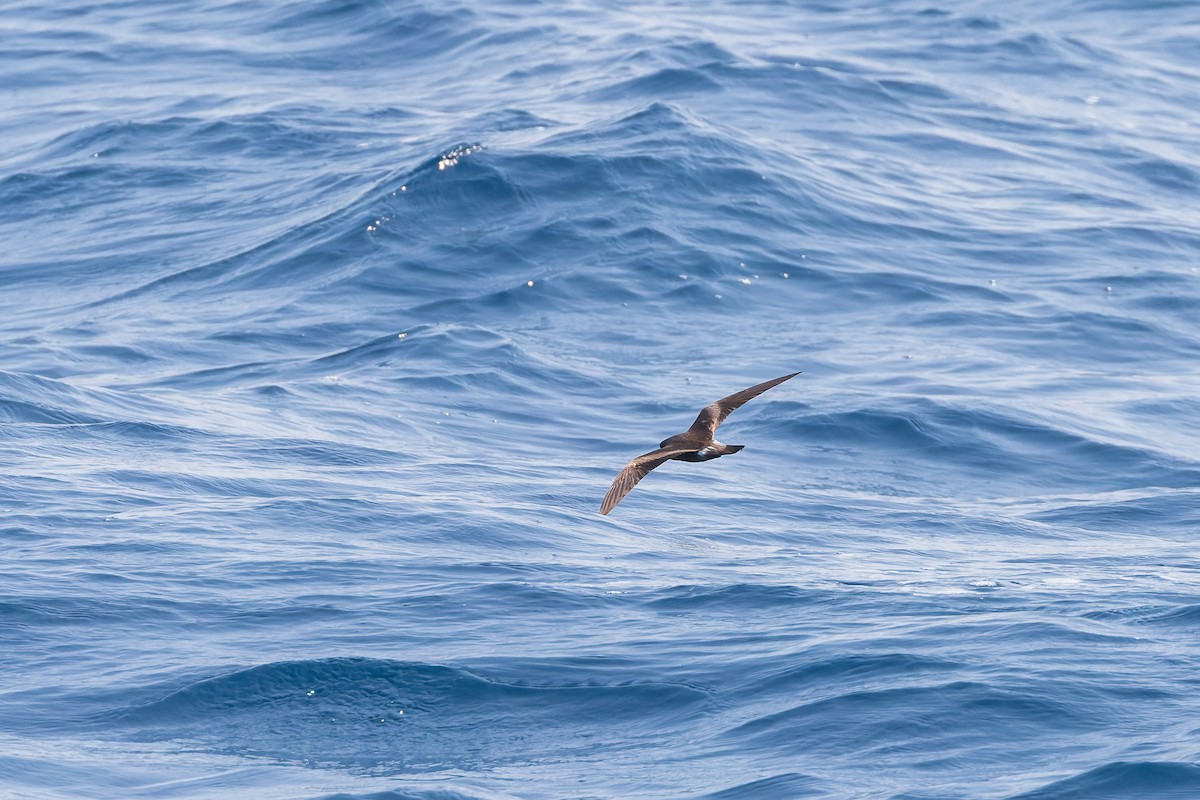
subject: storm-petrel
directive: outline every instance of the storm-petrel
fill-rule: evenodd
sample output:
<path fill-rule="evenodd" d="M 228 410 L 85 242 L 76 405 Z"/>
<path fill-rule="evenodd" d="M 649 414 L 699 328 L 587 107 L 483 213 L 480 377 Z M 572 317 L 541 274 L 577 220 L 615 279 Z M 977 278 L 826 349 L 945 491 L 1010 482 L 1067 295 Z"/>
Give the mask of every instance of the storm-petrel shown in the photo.
<path fill-rule="evenodd" d="M 601 504 L 600 513 L 605 516 L 622 500 L 634 486 L 652 470 L 668 460 L 678 460 L 690 462 L 702 462 L 740 451 L 745 446 L 722 444 L 715 439 L 716 429 L 732 412 L 751 399 L 799 374 L 795 372 L 748 388 L 721 399 L 703 408 L 690 428 L 661 442 L 658 449 L 635 458 L 626 465 L 613 482 Z"/>

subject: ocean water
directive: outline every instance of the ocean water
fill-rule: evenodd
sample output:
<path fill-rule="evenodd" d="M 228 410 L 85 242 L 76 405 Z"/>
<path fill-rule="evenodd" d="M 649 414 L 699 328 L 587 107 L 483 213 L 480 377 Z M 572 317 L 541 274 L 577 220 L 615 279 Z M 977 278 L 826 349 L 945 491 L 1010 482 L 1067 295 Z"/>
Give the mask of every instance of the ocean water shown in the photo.
<path fill-rule="evenodd" d="M 367 0 L 11 3 L 0 10 L 0 798 L 479 800 L 547 798 L 1002 800 L 1189 800 L 1200 797 L 1200 31 L 1196 3 L 1140 0 L 552 3 Z M 745 451 L 710 464 L 667 463 L 604 518 L 598 503 L 624 463 L 690 423 L 700 406 L 743 387 L 799 369 L 803 374 L 743 406 L 720 431 Z"/>

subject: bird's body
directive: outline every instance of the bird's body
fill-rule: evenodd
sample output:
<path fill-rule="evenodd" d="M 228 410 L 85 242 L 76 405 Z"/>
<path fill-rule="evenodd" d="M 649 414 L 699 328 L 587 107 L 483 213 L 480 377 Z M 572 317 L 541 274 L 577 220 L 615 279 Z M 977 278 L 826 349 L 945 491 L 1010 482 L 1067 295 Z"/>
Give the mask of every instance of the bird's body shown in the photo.
<path fill-rule="evenodd" d="M 606 516 L 647 473 L 668 460 L 695 462 L 707 461 L 740 451 L 745 446 L 723 444 L 715 439 L 716 429 L 733 411 L 749 400 L 795 376 L 797 372 L 756 385 L 721 399 L 705 407 L 688 430 L 670 437 L 660 442 L 659 448 L 631 460 L 613 482 L 601 505 L 600 513 Z"/>

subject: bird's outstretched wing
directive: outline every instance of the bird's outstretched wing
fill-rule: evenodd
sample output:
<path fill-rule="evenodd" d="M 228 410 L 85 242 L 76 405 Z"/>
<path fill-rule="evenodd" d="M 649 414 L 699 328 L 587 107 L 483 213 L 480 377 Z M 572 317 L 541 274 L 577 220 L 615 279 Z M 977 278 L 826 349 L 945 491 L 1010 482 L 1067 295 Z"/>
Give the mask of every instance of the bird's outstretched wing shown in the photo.
<path fill-rule="evenodd" d="M 703 408 L 688 432 L 700 433 L 710 438 L 714 437 L 718 427 L 732 412 L 751 399 L 801 373 L 797 372 L 764 382 L 740 391 L 719 400 Z"/>
<path fill-rule="evenodd" d="M 652 470 L 676 455 L 695 451 L 695 448 L 686 448 L 672 447 L 670 448 L 661 448 L 637 457 L 630 461 L 616 477 L 601 504 L 600 513 L 606 515 L 625 497 L 634 486 Z"/>

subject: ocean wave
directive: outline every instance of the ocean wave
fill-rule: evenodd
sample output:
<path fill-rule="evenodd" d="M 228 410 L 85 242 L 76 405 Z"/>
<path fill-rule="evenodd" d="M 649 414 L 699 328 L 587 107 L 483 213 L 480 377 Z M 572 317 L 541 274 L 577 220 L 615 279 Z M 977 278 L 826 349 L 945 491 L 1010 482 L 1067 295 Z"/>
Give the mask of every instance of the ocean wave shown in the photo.
<path fill-rule="evenodd" d="M 1082 773 L 1049 784 L 1039 789 L 1013 796 L 1012 800 L 1114 800 L 1133 797 L 1146 800 L 1183 800 L 1200 792 L 1200 767 L 1193 763 L 1165 761 L 1113 761 Z"/>
<path fill-rule="evenodd" d="M 820 780 L 808 775 L 797 773 L 782 773 L 768 777 L 709 793 L 697 798 L 697 800 L 770 800 L 785 796 L 791 798 L 815 797 L 826 796 L 829 790 Z"/>
<path fill-rule="evenodd" d="M 950 752 L 987 741 L 994 729 L 1031 732 L 1043 729 L 1049 720 L 1066 729 L 1083 732 L 1100 726 L 1085 711 L 1057 698 L 978 682 L 955 681 L 931 686 L 897 687 L 842 693 L 757 717 L 727 731 L 723 737 L 745 749 L 789 751 L 801 746 L 808 753 L 842 753 L 848 748 L 864 754 L 913 747 L 918 741 L 922 750 L 945 758 Z"/>
<path fill-rule="evenodd" d="M 495 681 L 458 667 L 363 658 L 334 658 L 316 661 L 276 662 L 203 679 L 159 696 L 94 715 L 92 725 L 135 739 L 180 739 L 247 755 L 394 772 L 456 769 L 465 763 L 502 764 L 563 757 L 586 750 L 603 731 L 618 720 L 635 730 L 650 708 L 666 707 L 676 716 L 703 703 L 707 695 L 693 688 L 667 683 L 541 685 Z M 228 736 L 231 730 L 242 731 L 234 740 Z M 140 695 L 154 694 L 154 689 L 142 689 Z"/>
<path fill-rule="evenodd" d="M 0 156 L 0 572 L 2 796 L 65 797 L 461 798 L 572 797 L 1163 797 L 1194 793 L 1197 489 L 1200 473 L 1197 187 L 1195 7 L 1119 0 L 952 4 L 827 4 L 473 5 L 325 0 L 281 7 L 207 1 L 196 7 L 80 3 L 6 6 L 4 154 Z M 739 408 L 719 433 L 747 450 L 712 464 L 663 464 L 608 518 L 596 506 L 618 469 L 729 392 L 799 369 L 804 376 Z"/>

